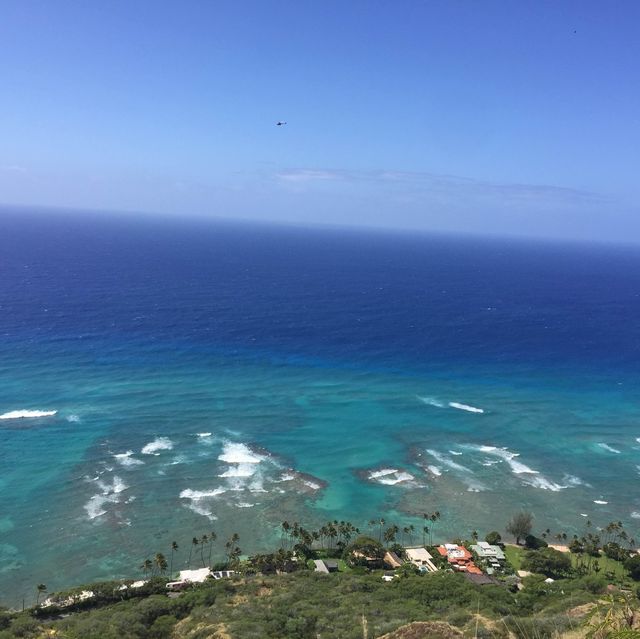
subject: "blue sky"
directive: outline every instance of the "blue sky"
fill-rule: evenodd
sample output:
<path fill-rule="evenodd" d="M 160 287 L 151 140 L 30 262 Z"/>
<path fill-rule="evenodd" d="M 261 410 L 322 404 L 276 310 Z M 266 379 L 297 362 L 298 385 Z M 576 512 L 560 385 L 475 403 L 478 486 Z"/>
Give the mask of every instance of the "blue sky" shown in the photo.
<path fill-rule="evenodd" d="M 173 214 L 559 237 L 640 241 L 640 56 L 640 2 L 601 2 L 383 1 L 199 2 L 76 2 L 3 1 L 0 25 L 0 203 L 146 211 Z"/>

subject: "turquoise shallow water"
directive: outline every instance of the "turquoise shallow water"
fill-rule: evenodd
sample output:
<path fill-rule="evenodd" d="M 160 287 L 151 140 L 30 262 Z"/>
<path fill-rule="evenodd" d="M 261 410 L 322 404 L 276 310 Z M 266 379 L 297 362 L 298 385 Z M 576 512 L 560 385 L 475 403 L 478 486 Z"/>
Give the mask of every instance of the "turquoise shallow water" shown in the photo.
<path fill-rule="evenodd" d="M 423 512 L 441 511 L 435 538 L 500 528 L 519 507 L 534 511 L 537 529 L 581 533 L 588 518 L 600 525 L 620 519 L 640 539 L 640 411 L 637 363 L 637 270 L 624 270 L 634 255 L 590 252 L 590 288 L 580 292 L 585 256 L 559 255 L 567 282 L 552 281 L 532 265 L 541 249 L 535 246 L 519 258 L 531 271 L 526 291 L 516 271 L 526 268 L 502 245 L 478 247 L 475 261 L 453 278 L 442 265 L 449 259 L 454 272 L 461 255 L 456 239 L 406 246 L 353 237 L 341 248 L 368 267 L 350 274 L 327 234 L 289 237 L 284 230 L 218 231 L 197 241 L 184 230 L 164 234 L 150 223 L 118 229 L 103 219 L 100 234 L 77 222 L 66 222 L 64 253 L 4 251 L 6 276 L 2 282 L 3 339 L 0 352 L 0 417 L 15 411 L 57 411 L 49 416 L 0 419 L 0 600 L 16 605 L 42 581 L 51 589 L 100 578 L 140 576 L 139 563 L 177 540 L 181 547 L 174 565 L 184 566 L 191 538 L 214 530 L 220 539 L 213 554 L 221 557 L 225 538 L 238 531 L 245 553 L 267 548 L 278 542 L 280 522 L 298 520 L 312 526 L 329 519 L 349 519 L 364 530 L 373 517 L 421 528 Z M 502 282 L 484 276 L 502 272 L 486 259 L 501 249 L 515 272 Z M 14 235 L 39 235 L 45 225 L 14 223 Z M 316 250 L 310 263 L 294 251 L 301 243 Z M 443 299 L 422 284 L 439 278 L 434 291 L 450 290 Z"/>

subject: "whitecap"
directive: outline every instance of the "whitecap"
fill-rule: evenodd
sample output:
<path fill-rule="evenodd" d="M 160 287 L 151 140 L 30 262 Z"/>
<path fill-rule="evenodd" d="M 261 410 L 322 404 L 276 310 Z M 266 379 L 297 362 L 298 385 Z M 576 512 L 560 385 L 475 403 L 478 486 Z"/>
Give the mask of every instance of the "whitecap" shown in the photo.
<path fill-rule="evenodd" d="M 584 513 L 580 513 L 580 516 L 584 517 L 588 517 L 588 514 Z"/>
<path fill-rule="evenodd" d="M 78 415 L 74 414 L 72 414 L 66 417 L 66 418 L 68 422 L 73 423 L 78 423 L 82 420 L 81 419 Z"/>
<path fill-rule="evenodd" d="M 0 420 L 16 419 L 45 417 L 52 416 L 57 414 L 57 410 L 15 410 L 4 413 L 0 415 Z"/>
<path fill-rule="evenodd" d="M 425 404 L 431 406 L 435 407 L 442 408 L 444 407 L 444 403 L 436 399 L 431 397 L 427 397 L 417 396 L 418 399 Z"/>
<path fill-rule="evenodd" d="M 255 506 L 255 504 L 253 503 L 243 502 L 239 502 L 235 505 L 239 508 L 247 508 Z"/>
<path fill-rule="evenodd" d="M 514 474 L 539 474 L 539 471 L 534 470 L 514 458 L 519 457 L 519 453 L 512 452 L 505 448 L 500 448 L 493 446 L 484 445 L 479 447 L 479 450 L 484 453 L 498 457 L 507 462 Z"/>
<path fill-rule="evenodd" d="M 438 452 L 431 449 L 427 449 L 426 452 L 433 457 L 439 462 L 443 465 L 453 470 L 465 473 L 473 473 L 470 469 L 462 465 L 457 463 Z"/>
<path fill-rule="evenodd" d="M 121 465 L 125 467 L 131 467 L 145 464 L 144 461 L 132 457 L 135 453 L 131 450 L 129 450 L 124 453 L 114 454 L 113 456 L 116 461 Z"/>
<path fill-rule="evenodd" d="M 606 443 L 601 442 L 597 444 L 597 445 L 604 450 L 615 454 L 621 454 L 620 450 L 614 448 Z"/>
<path fill-rule="evenodd" d="M 636 440 L 636 442 L 640 443 L 640 437 L 637 437 Z"/>
<path fill-rule="evenodd" d="M 608 501 L 600 500 L 593 500 L 593 503 L 600 505 L 607 505 L 608 503 Z"/>
<path fill-rule="evenodd" d="M 197 437 L 202 438 L 207 438 L 211 437 L 212 433 L 210 432 L 203 432 L 201 433 L 197 433 Z"/>
<path fill-rule="evenodd" d="M 376 479 L 397 473 L 398 471 L 397 469 L 389 468 L 385 468 L 375 471 L 370 471 L 369 475 L 369 479 Z"/>
<path fill-rule="evenodd" d="M 221 487 L 212 490 L 206 491 L 198 491 L 190 489 L 184 489 L 179 495 L 180 498 L 193 500 L 194 501 L 203 500 L 201 499 L 216 497 L 221 494 L 225 493 L 228 489 Z"/>
<path fill-rule="evenodd" d="M 219 460 L 230 464 L 257 464 L 264 460 L 264 457 L 259 455 L 251 450 L 248 446 L 242 443 L 226 442 L 223 447 L 222 453 L 218 457 Z"/>
<path fill-rule="evenodd" d="M 450 450 L 448 452 L 453 455 L 456 456 L 460 456 L 464 454 L 461 452 Z"/>
<path fill-rule="evenodd" d="M 590 487 L 590 485 L 578 477 L 568 474 L 564 474 L 563 481 L 567 483 L 569 487 L 585 486 Z"/>
<path fill-rule="evenodd" d="M 187 457 L 184 455 L 177 455 L 170 463 L 169 465 L 176 465 L 184 463 L 187 461 Z"/>
<path fill-rule="evenodd" d="M 527 476 L 521 478 L 522 483 L 538 488 L 545 490 L 548 490 L 552 492 L 558 492 L 568 487 L 567 486 L 558 484 L 549 480 L 541 475 L 535 475 L 533 476 Z"/>
<path fill-rule="evenodd" d="M 412 475 L 405 471 L 394 469 L 383 469 L 376 471 L 371 471 L 369 474 L 369 479 L 385 485 L 395 485 L 404 482 L 410 481 L 414 479 Z"/>
<path fill-rule="evenodd" d="M 296 479 L 296 475 L 290 472 L 284 472 L 280 477 L 278 481 L 282 482 L 289 481 Z"/>
<path fill-rule="evenodd" d="M 634 511 L 630 513 L 630 517 L 634 519 L 640 519 L 640 512 L 636 511 Z"/>
<path fill-rule="evenodd" d="M 147 444 L 141 449 L 141 453 L 149 455 L 151 454 L 155 455 L 159 455 L 158 451 L 165 450 L 169 450 L 173 449 L 173 442 L 169 438 L 165 437 L 159 437 Z"/>
<path fill-rule="evenodd" d="M 442 472 L 440 468 L 434 465 L 428 465 L 427 468 L 434 476 L 441 476 Z"/>
<path fill-rule="evenodd" d="M 89 519 L 92 520 L 103 515 L 107 512 L 104 507 L 107 503 L 117 503 L 119 500 L 119 494 L 129 488 L 121 478 L 114 476 L 111 484 L 107 484 L 101 481 L 96 481 L 96 485 L 101 489 L 101 493 L 92 496 L 84 506 L 86 512 Z"/>
<path fill-rule="evenodd" d="M 449 407 L 469 412 L 476 413 L 480 413 L 478 414 L 484 413 L 484 409 L 479 408 L 475 407 L 469 405 L 456 402 L 449 402 Z"/>
<path fill-rule="evenodd" d="M 309 488 L 313 490 L 319 490 L 322 486 L 310 480 L 304 480 L 302 483 Z"/>
<path fill-rule="evenodd" d="M 217 516 L 208 508 L 202 505 L 198 502 L 191 501 L 187 506 L 192 511 L 207 518 L 211 521 L 218 520 Z"/>
<path fill-rule="evenodd" d="M 247 478 L 252 476 L 256 473 L 257 469 L 256 464 L 246 464 L 238 464 L 229 468 L 224 472 L 218 475 L 218 477 L 225 478 Z"/>

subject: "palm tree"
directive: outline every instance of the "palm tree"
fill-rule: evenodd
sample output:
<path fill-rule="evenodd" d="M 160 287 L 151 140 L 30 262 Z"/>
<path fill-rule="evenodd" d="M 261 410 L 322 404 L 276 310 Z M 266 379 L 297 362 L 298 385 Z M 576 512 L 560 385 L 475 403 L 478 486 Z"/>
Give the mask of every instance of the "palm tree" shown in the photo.
<path fill-rule="evenodd" d="M 240 548 L 236 545 L 239 540 L 239 536 L 237 533 L 233 533 L 230 539 L 226 542 L 225 546 L 227 550 L 228 565 L 234 565 L 241 553 Z"/>
<path fill-rule="evenodd" d="M 41 595 L 47 591 L 47 587 L 46 585 L 41 583 L 37 585 L 36 590 L 37 588 L 37 597 L 36 606 L 40 605 L 39 604 L 39 599 Z"/>
<path fill-rule="evenodd" d="M 140 568 L 143 572 L 144 576 L 145 575 L 151 571 L 153 567 L 153 562 L 149 559 L 147 558 L 140 566 Z"/>
<path fill-rule="evenodd" d="M 188 566 L 191 567 L 191 558 L 193 549 L 199 544 L 197 537 L 193 537 L 192 540 L 192 545 L 190 548 L 190 552 L 188 562 Z"/>
<path fill-rule="evenodd" d="M 173 559 L 175 551 L 177 551 L 179 547 L 176 541 L 172 541 L 171 545 L 170 566 L 170 575 L 174 574 L 173 573 Z"/>
<path fill-rule="evenodd" d="M 157 553 L 154 558 L 154 562 L 161 575 L 166 571 L 167 567 L 167 562 L 165 556 L 161 553 Z"/>
<path fill-rule="evenodd" d="M 386 545 L 388 547 L 390 543 L 394 542 L 396 537 L 396 526 L 392 526 L 390 527 L 384 531 L 383 538 Z"/>
<path fill-rule="evenodd" d="M 203 535 L 200 541 L 201 560 L 202 562 L 203 568 L 205 567 L 204 554 L 204 548 L 205 546 L 208 542 L 208 538 L 207 534 L 203 534 Z"/>
<path fill-rule="evenodd" d="M 217 536 L 215 532 L 213 531 L 212 530 L 209 536 L 209 556 L 208 558 L 209 566 L 211 566 L 211 556 L 213 543 L 217 540 Z"/>
<path fill-rule="evenodd" d="M 288 521 L 287 522 L 286 520 L 282 522 L 281 527 L 282 531 L 281 535 L 281 539 L 285 534 L 288 538 L 289 532 L 291 527 Z"/>
<path fill-rule="evenodd" d="M 382 543 L 383 529 L 383 527 L 385 524 L 386 523 L 384 518 L 380 518 L 378 524 L 379 522 L 379 543 Z"/>

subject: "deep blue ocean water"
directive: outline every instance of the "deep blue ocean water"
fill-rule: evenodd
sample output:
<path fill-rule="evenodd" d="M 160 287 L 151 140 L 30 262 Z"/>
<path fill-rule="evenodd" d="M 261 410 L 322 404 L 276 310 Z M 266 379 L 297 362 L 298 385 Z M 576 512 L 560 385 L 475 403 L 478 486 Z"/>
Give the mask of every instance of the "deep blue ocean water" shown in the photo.
<path fill-rule="evenodd" d="M 515 509 L 532 509 L 539 531 L 581 532 L 589 519 L 599 526 L 618 519 L 640 540 L 640 249 L 632 247 L 547 243 L 434 235 L 307 229 L 117 215 L 4 210 L 0 215 L 0 601 L 16 604 L 42 581 L 52 589 L 97 578 L 138 577 L 141 561 L 179 541 L 176 567 L 183 567 L 191 538 L 215 530 L 221 541 L 214 553 L 221 556 L 225 538 L 237 530 L 246 553 L 274 546 L 284 518 L 314 525 L 328 519 L 349 519 L 364 530 L 372 517 L 421 528 L 423 512 L 441 511 L 435 538 L 501 528 Z"/>

